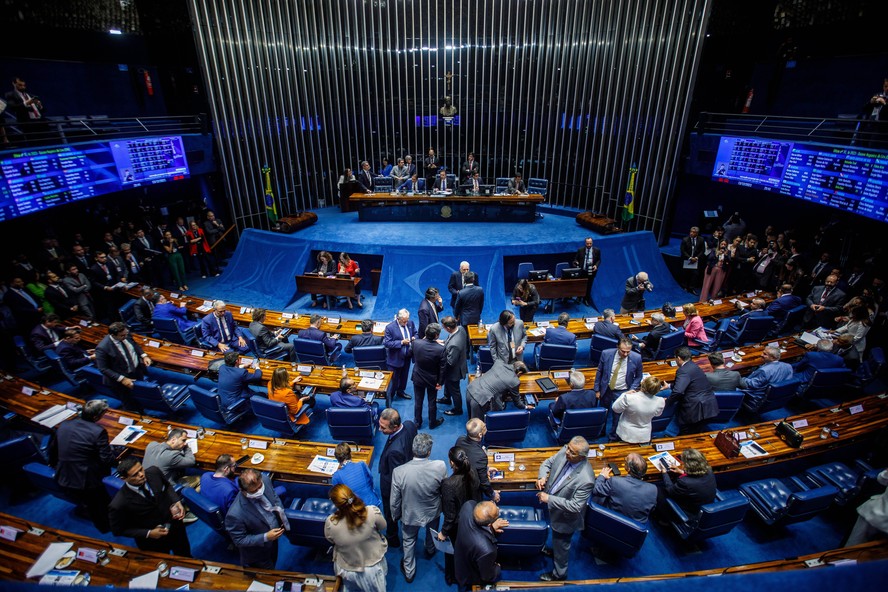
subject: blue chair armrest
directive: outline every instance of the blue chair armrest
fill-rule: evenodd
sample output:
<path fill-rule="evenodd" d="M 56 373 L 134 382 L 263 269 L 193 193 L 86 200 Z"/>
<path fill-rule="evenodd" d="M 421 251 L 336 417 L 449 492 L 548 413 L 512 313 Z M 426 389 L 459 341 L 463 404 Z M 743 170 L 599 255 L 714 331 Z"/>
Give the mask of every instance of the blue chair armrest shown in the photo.
<path fill-rule="evenodd" d="M 686 524 L 690 521 L 690 519 L 680 506 L 676 502 L 671 499 L 666 498 L 667 505 L 677 521 Z"/>
<path fill-rule="evenodd" d="M 790 481 L 797 487 L 799 492 L 803 492 L 812 488 L 799 477 L 795 476 L 790 477 Z"/>

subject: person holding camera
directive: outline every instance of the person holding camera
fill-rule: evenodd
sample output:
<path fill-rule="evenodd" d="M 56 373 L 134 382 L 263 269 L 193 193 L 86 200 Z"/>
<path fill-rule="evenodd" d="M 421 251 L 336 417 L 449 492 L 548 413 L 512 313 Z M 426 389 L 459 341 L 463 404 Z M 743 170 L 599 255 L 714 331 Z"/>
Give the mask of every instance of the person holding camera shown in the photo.
<path fill-rule="evenodd" d="M 645 292 L 652 292 L 654 288 L 653 284 L 649 281 L 648 274 L 642 271 L 631 277 L 626 280 L 624 297 L 621 302 L 621 307 L 620 314 L 626 314 L 632 312 L 643 311 L 645 307 Z"/>

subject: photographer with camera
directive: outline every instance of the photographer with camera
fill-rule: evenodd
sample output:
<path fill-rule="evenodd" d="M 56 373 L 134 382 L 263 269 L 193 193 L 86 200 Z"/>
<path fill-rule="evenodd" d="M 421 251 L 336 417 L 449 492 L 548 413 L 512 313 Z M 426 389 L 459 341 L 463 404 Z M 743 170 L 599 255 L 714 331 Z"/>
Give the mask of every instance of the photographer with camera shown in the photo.
<path fill-rule="evenodd" d="M 645 292 L 652 292 L 654 288 L 653 284 L 649 281 L 647 273 L 642 271 L 626 280 L 624 297 L 621 302 L 621 308 L 620 313 L 624 314 L 632 312 L 643 311 L 645 308 Z"/>

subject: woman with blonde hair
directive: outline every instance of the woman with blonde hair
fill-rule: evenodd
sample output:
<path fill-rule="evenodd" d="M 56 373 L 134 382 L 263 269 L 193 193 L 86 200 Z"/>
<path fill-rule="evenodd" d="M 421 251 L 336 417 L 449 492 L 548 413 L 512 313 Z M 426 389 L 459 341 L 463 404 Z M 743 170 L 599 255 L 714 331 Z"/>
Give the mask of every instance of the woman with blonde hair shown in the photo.
<path fill-rule="evenodd" d="M 650 376 L 642 380 L 639 391 L 630 390 L 623 393 L 612 405 L 613 412 L 619 414 L 619 422 L 616 429 L 616 433 L 620 440 L 628 443 L 639 444 L 650 442 L 652 430 L 651 420 L 661 415 L 666 406 L 666 398 L 656 395 L 668 386 L 665 382 L 658 378 Z"/>
<path fill-rule="evenodd" d="M 702 318 L 700 317 L 694 304 L 684 304 L 682 308 L 686 318 L 684 325 L 684 331 L 687 343 L 691 347 L 698 347 L 708 342 L 709 338 L 706 334 Z"/>
<path fill-rule="evenodd" d="M 342 578 L 344 592 L 386 592 L 386 583 L 387 565 L 385 559 L 388 543 L 382 534 L 386 527 L 386 522 L 377 506 L 367 506 L 347 485 L 339 484 L 331 488 L 329 498 L 337 510 L 326 519 L 324 529 L 325 538 L 334 545 L 333 555 L 334 573 Z"/>

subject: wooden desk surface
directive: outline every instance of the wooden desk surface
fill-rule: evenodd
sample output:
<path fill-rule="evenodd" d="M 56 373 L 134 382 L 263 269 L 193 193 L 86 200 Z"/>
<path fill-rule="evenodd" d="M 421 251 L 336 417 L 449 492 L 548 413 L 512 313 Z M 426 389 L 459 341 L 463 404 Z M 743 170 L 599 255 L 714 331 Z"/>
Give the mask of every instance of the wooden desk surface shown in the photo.
<path fill-rule="evenodd" d="M 135 334 L 130 335 L 159 367 L 187 373 L 198 377 L 206 373 L 209 362 L 224 356 L 221 352 L 176 344 Z M 314 386 L 319 393 L 329 394 L 339 389 L 339 383 L 342 376 L 342 369 L 338 367 L 297 364 L 311 368 L 311 375 L 303 376 L 299 384 L 303 386 Z M 107 326 L 91 322 L 89 327 L 80 325 L 82 340 L 88 344 L 97 345 L 108 333 Z M 287 361 L 270 360 L 262 358 L 259 363 L 263 374 L 263 382 L 267 383 L 276 368 L 282 367 L 293 373 L 297 373 L 297 365 Z M 391 383 L 391 371 L 372 371 L 382 373 L 382 383 L 377 391 L 377 396 L 384 397 Z M 359 381 L 358 368 L 349 368 L 348 373 Z M 198 351 L 202 356 L 193 355 Z"/>
<path fill-rule="evenodd" d="M 769 455 L 749 459 L 743 456 L 728 459 L 714 446 L 714 432 L 655 439 L 647 446 L 623 443 L 608 443 L 592 447 L 601 455 L 588 459 L 596 472 L 612 461 L 621 467 L 628 453 L 635 452 L 646 458 L 656 453 L 652 445 L 661 442 L 673 442 L 676 450 L 670 452 L 676 459 L 683 449 L 694 447 L 704 454 L 716 474 L 798 458 L 845 446 L 871 436 L 888 425 L 888 395 L 880 394 L 844 403 L 836 413 L 829 408 L 816 410 L 792 417 L 789 421 L 806 420 L 808 425 L 796 428 L 805 437 L 801 448 L 792 448 L 777 437 L 775 431 L 776 422 L 764 422 L 752 424 L 760 435 L 756 441 Z M 557 452 L 559 447 L 533 449 L 505 448 L 488 451 L 490 466 L 504 472 L 504 479 L 492 481 L 495 488 L 505 490 L 534 490 L 538 471 L 543 461 Z M 516 470 L 508 471 L 508 461 L 496 462 L 494 453 L 511 453 L 515 455 Z M 661 479 L 660 473 L 649 463 L 646 481 L 657 481 Z M 838 432 L 838 438 L 820 439 L 822 427 L 827 427 Z M 863 411 L 852 416 L 848 410 L 856 405 L 862 405 Z M 734 432 L 747 432 L 748 426 L 734 428 Z"/>
<path fill-rule="evenodd" d="M 321 484 L 329 484 L 330 479 L 327 475 L 311 472 L 306 468 L 315 455 L 332 456 L 335 444 L 300 441 L 214 429 L 206 431 L 205 437 L 198 441 L 198 451 L 195 455 L 199 468 L 214 470 L 215 461 L 220 454 L 227 453 L 237 459 L 244 455 L 260 452 L 266 457 L 261 463 L 252 466 L 249 462 L 242 464 L 273 473 L 273 478 L 282 481 Z M 70 402 L 83 405 L 83 400 L 44 388 L 37 384 L 17 378 L 2 377 L 0 381 L 0 407 L 28 419 L 56 405 L 64 405 Z M 141 457 L 149 441 L 164 441 L 169 426 L 195 431 L 199 426 L 145 416 L 123 410 L 109 409 L 99 422 L 106 430 L 111 441 L 127 426 L 120 423 L 120 418 L 127 418 L 148 432 L 143 436 L 126 445 L 127 449 Z M 370 467 L 374 447 L 361 445 L 355 448 L 353 454 L 354 460 L 363 460 Z M 31 396 L 23 393 L 24 386 L 35 390 Z M 266 445 L 265 450 L 259 446 L 249 447 L 250 441 Z M 248 448 L 244 449 L 241 440 L 246 437 Z"/>
<path fill-rule="evenodd" d="M 588 585 L 651 581 L 681 578 L 696 576 L 716 576 L 747 573 L 752 572 L 756 573 L 811 569 L 805 562 L 814 558 L 822 563 L 816 567 L 827 567 L 836 562 L 850 560 L 860 562 L 888 559 L 888 541 L 878 540 L 846 548 L 841 548 L 792 558 L 688 572 L 644 576 L 562 581 L 545 583 L 537 581 L 499 581 L 497 585 L 517 589 L 559 587 L 581 585 Z M 475 586 L 472 590 L 484 590 L 479 586 Z"/>
<path fill-rule="evenodd" d="M 190 589 L 211 590 L 246 590 L 255 579 L 273 587 L 275 582 L 283 580 L 303 583 L 307 577 L 323 580 L 326 591 L 331 592 L 341 590 L 341 582 L 336 576 L 299 573 L 251 568 L 247 570 L 239 566 L 192 558 L 180 557 L 140 550 L 134 547 L 114 544 L 101 540 L 53 528 L 47 525 L 26 522 L 11 515 L 0 513 L 0 523 L 16 528 L 22 531 L 15 542 L 0 538 L 0 556 L 2 560 L 0 576 L 3 580 L 36 583 L 37 579 L 27 579 L 26 572 L 52 542 L 72 542 L 74 551 L 82 547 L 100 550 L 118 549 L 127 552 L 123 557 L 108 555 L 109 562 L 104 566 L 77 559 L 67 569 L 90 573 L 90 586 L 100 587 L 109 586 L 126 590 L 131 579 L 155 570 L 158 563 L 163 561 L 170 567 L 184 567 L 196 570 L 195 580 L 190 585 Z M 158 589 L 176 589 L 186 583 L 166 577 L 158 580 Z M 201 570 L 207 565 L 219 567 L 221 572 L 214 574 Z M 32 526 L 46 531 L 39 536 L 28 531 Z"/>
<path fill-rule="evenodd" d="M 713 304 L 705 303 L 695 303 L 698 313 L 705 320 L 712 320 L 736 315 L 742 312 L 731 300 L 738 300 L 747 304 L 753 299 L 746 294 L 718 300 L 713 300 Z M 647 332 L 651 330 L 651 315 L 659 311 L 659 309 L 652 309 L 644 312 L 642 316 L 636 318 L 631 314 L 617 314 L 614 319 L 624 334 Z M 575 334 L 578 339 L 590 339 L 593 333 L 592 326 L 602 317 L 588 317 L 584 318 L 571 318 L 567 327 L 569 331 Z M 554 327 L 557 323 L 557 315 L 550 320 L 543 320 L 532 323 L 525 323 L 525 328 L 528 333 L 528 342 L 541 342 L 544 337 L 544 333 L 532 336 L 531 331 L 535 329 L 541 329 L 547 324 Z M 469 325 L 467 329 L 472 345 L 487 345 L 487 330 L 481 331 L 478 325 Z M 682 326 L 685 320 L 685 316 L 679 307 L 686 303 L 676 304 L 676 317 L 665 319 L 668 323 L 674 326 Z M 756 295 L 768 302 L 774 299 L 774 295 L 764 293 Z M 586 280 L 557 280 L 573 282 Z M 485 323 L 489 329 L 490 324 Z"/>
<path fill-rule="evenodd" d="M 530 282 L 537 290 L 540 299 L 566 298 L 573 297 L 586 297 L 587 278 L 580 278 L 578 279 L 556 279 Z"/>
<path fill-rule="evenodd" d="M 521 203 L 542 203 L 546 200 L 541 194 L 513 195 L 469 196 L 434 194 L 427 194 L 423 193 L 411 195 L 403 193 L 396 194 L 392 193 L 354 193 L 347 198 L 350 203 L 372 202 L 381 203 L 401 203 L 406 204 L 421 203 L 455 202 L 500 203 L 516 204 Z"/>
<path fill-rule="evenodd" d="M 333 276 L 319 276 L 315 274 L 309 275 L 302 274 L 295 276 L 296 287 L 298 292 L 309 294 L 317 294 L 331 296 L 354 297 L 356 285 L 361 281 L 361 277 L 345 278 L 340 278 Z"/>

